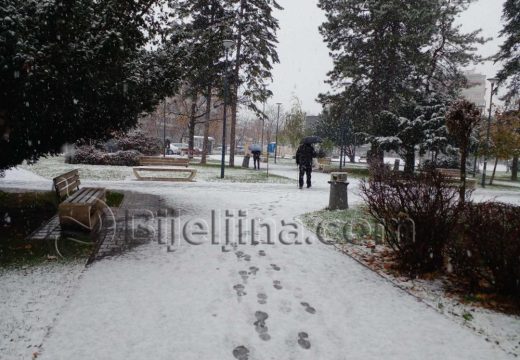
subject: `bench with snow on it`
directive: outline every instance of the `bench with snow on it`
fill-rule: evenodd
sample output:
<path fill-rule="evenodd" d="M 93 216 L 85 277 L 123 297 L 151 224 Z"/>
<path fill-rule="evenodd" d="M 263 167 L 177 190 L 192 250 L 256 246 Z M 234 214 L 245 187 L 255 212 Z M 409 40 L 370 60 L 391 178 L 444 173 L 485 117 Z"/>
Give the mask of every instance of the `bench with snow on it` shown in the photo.
<path fill-rule="evenodd" d="M 149 156 L 141 156 L 139 162 L 139 166 L 181 166 L 188 167 L 190 163 L 190 158 L 175 157 L 171 157 Z"/>
<path fill-rule="evenodd" d="M 438 168 L 437 167 L 436 171 L 447 179 L 448 182 L 455 183 L 460 183 L 461 179 L 461 173 L 460 169 Z M 476 180 L 474 179 L 470 179 L 466 178 L 466 184 L 467 188 L 472 189 L 474 189 L 476 185 Z"/>
<path fill-rule="evenodd" d="M 89 231 L 93 230 L 97 224 L 102 214 L 102 211 L 105 206 L 106 196 L 106 188 L 94 188 L 88 187 L 79 189 L 80 182 L 78 169 L 60 175 L 53 179 L 53 185 L 59 200 L 63 200 L 58 207 L 58 211 L 59 221 L 62 227 L 74 227 Z"/>
<path fill-rule="evenodd" d="M 179 168 L 163 166 L 162 167 L 154 166 L 140 166 L 133 168 L 133 172 L 138 180 L 157 181 L 183 181 L 188 182 L 193 181 L 193 179 L 197 173 L 197 169 L 187 168 Z M 188 176 L 173 176 L 172 172 L 173 173 L 184 173 Z M 148 173 L 153 173 L 149 176 L 145 176 L 144 173 Z M 157 173 L 161 173 L 161 175 L 157 175 Z M 170 176 L 166 175 L 170 172 Z"/>

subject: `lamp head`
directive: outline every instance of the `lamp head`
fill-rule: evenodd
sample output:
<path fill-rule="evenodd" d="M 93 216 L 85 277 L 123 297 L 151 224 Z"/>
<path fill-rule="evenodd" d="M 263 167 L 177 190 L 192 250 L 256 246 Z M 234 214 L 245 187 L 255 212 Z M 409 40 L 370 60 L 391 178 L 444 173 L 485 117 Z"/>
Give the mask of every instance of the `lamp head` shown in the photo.
<path fill-rule="evenodd" d="M 227 40 L 223 40 L 223 45 L 225 49 L 226 50 L 228 50 L 234 45 L 234 41 L 233 40 L 225 39 Z"/>
<path fill-rule="evenodd" d="M 493 78 L 491 78 L 487 79 L 493 87 L 498 83 L 498 79 L 495 77 Z"/>

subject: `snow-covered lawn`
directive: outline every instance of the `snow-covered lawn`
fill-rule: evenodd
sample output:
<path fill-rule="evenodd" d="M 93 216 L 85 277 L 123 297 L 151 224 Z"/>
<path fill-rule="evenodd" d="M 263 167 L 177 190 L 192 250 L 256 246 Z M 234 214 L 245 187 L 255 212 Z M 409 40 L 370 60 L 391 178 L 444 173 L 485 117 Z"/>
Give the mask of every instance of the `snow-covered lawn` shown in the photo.
<path fill-rule="evenodd" d="M 31 359 L 34 353 L 39 351 L 39 347 L 42 343 L 45 336 L 61 312 L 78 283 L 80 275 L 84 269 L 84 261 L 76 261 L 72 262 L 63 262 L 49 263 L 38 266 L 29 266 L 22 268 L 14 268 L 0 269 L 0 359 Z"/>
<path fill-rule="evenodd" d="M 80 179 L 91 181 L 129 181 L 136 180 L 131 167 L 121 166 L 87 165 L 81 164 L 66 164 L 62 155 L 53 157 L 43 158 L 35 164 L 31 165 L 23 165 L 16 169 L 7 171 L 8 178 L 14 178 L 17 174 L 12 174 L 13 172 L 28 171 L 35 174 L 33 178 L 37 177 L 51 179 L 70 170 L 79 169 Z M 264 171 L 256 171 L 252 169 L 243 169 L 239 167 L 225 169 L 226 176 L 224 180 L 220 179 L 220 169 L 215 159 L 207 166 L 201 166 L 196 164 L 198 160 L 196 159 L 190 167 L 198 170 L 197 171 L 196 181 L 220 182 L 239 182 L 250 183 L 254 182 L 275 183 L 287 183 L 288 180 L 279 176 L 273 176 L 267 177 Z M 237 164 L 241 162 L 241 158 L 237 158 Z"/>
<path fill-rule="evenodd" d="M 39 358 L 48 359 L 325 359 L 503 359 L 511 358 L 501 348 L 476 332 L 445 316 L 333 248 L 318 242 L 311 232 L 304 232 L 312 244 L 283 245 L 273 237 L 274 245 L 266 243 L 267 238 L 259 234 L 262 243 L 227 246 L 204 244 L 196 246 L 177 242 L 170 253 L 166 246 L 155 243 L 144 245 L 120 256 L 96 262 L 84 271 L 75 289 L 55 320 L 45 321 L 50 330 L 44 340 Z M 240 209 L 247 210 L 247 219 L 268 223 L 270 219 L 281 229 L 289 230 L 280 221 L 292 222 L 299 215 L 325 208 L 328 204 L 328 175 L 314 174 L 313 188 L 298 190 L 293 180 L 288 184 L 258 184 L 220 182 L 174 183 L 145 183 L 134 181 L 87 181 L 83 183 L 160 195 L 164 200 L 164 206 L 181 210 L 182 225 L 192 218 L 211 222 L 211 210 L 229 210 L 236 221 Z M 7 271 L 1 274 L 1 284 L 20 283 L 35 294 L 49 282 L 43 274 L 27 284 L 19 281 L 20 273 Z M 17 181 L 0 180 L 0 187 L 47 187 L 50 181 Z M 16 291 L 7 297 L 2 290 L 0 298 L 15 313 L 23 313 L 23 304 L 15 299 Z M 274 174 L 295 176 L 295 167 L 281 164 L 272 168 Z M 359 181 L 352 179 L 351 184 L 350 204 L 361 204 L 356 188 Z M 41 312 L 54 314 L 56 305 L 39 300 Z M 23 320 L 33 328 L 37 321 L 26 314 Z M 499 192 L 488 191 L 480 196 L 493 196 Z M 7 354 L 6 359 L 17 359 L 15 353 Z"/>

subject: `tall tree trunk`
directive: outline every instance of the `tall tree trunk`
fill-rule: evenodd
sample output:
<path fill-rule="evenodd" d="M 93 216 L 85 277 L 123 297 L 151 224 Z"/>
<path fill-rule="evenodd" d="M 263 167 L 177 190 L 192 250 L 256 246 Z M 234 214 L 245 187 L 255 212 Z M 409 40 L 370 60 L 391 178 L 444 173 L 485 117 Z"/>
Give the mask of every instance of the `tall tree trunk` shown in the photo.
<path fill-rule="evenodd" d="M 408 174 L 413 174 L 413 173 L 415 169 L 415 148 L 411 148 L 413 149 L 407 149 L 406 153 L 405 154 L 405 161 L 404 172 Z"/>
<path fill-rule="evenodd" d="M 513 159 L 511 169 L 512 175 L 511 179 L 513 180 L 511 181 L 517 181 L 518 179 L 519 158 L 519 157 L 520 156 L 514 156 Z"/>
<path fill-rule="evenodd" d="M 491 178 L 490 177 L 489 185 L 492 185 L 496 172 L 496 170 L 498 162 L 498 158 L 495 158 L 495 162 L 494 167 Z"/>
<path fill-rule="evenodd" d="M 236 53 L 234 73 L 233 82 L 233 91 L 231 95 L 232 104 L 231 105 L 231 115 L 230 138 L 229 144 L 230 150 L 229 166 L 234 168 L 234 159 L 236 144 L 236 139 L 237 107 L 238 94 L 239 82 L 238 84 L 241 64 L 242 37 L 243 25 L 243 21 L 245 6 L 245 0 L 241 0 L 238 29 L 236 49 Z"/>
<path fill-rule="evenodd" d="M 188 152 L 189 152 L 188 156 L 191 160 L 193 158 L 194 144 L 195 129 L 196 123 L 196 106 L 197 96 L 193 94 L 192 100 L 190 117 L 189 126 L 189 131 L 188 148 L 189 148 Z"/>
<path fill-rule="evenodd" d="M 461 206 L 464 205 L 465 201 L 466 189 L 466 171 L 467 149 L 467 145 L 465 144 L 466 145 L 462 148 L 461 155 L 460 177 L 461 182 L 460 191 L 460 202 Z"/>
<path fill-rule="evenodd" d="M 206 110 L 204 128 L 203 149 L 201 161 L 201 164 L 207 164 L 207 157 L 209 153 L 209 131 L 210 127 L 211 113 L 212 87 L 208 86 L 206 97 Z"/>

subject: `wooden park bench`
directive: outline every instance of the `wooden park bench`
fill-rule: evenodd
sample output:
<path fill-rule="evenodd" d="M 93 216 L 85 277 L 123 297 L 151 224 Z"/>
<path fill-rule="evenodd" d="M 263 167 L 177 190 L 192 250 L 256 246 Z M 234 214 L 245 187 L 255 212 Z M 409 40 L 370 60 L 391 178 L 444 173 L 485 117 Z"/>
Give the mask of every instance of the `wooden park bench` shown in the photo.
<path fill-rule="evenodd" d="M 188 167 L 190 163 L 190 159 L 188 158 L 171 157 L 149 156 L 141 156 L 139 162 L 140 166 L 181 166 Z"/>
<path fill-rule="evenodd" d="M 187 168 L 177 168 L 166 166 L 161 167 L 155 166 L 140 166 L 133 168 L 133 172 L 138 180 L 158 181 L 187 181 L 185 182 L 193 181 L 193 179 L 197 173 L 197 169 Z M 188 175 L 183 177 L 175 176 L 171 176 L 171 173 L 183 173 Z M 159 176 L 155 173 L 170 173 L 170 176 L 166 175 L 161 175 Z M 151 176 L 147 176 L 142 173 L 151 172 L 152 174 Z"/>
<path fill-rule="evenodd" d="M 106 188 L 79 188 L 80 182 L 78 169 L 74 169 L 53 179 L 54 188 L 60 201 L 63 200 L 59 205 L 58 210 L 59 221 L 62 227 L 72 227 L 81 228 L 90 231 L 94 229 L 99 219 L 106 200 Z"/>
<path fill-rule="evenodd" d="M 437 168 L 436 171 L 445 177 L 446 177 L 449 182 L 458 183 L 460 183 L 460 178 L 461 174 L 459 169 Z M 474 189 L 476 185 L 476 180 L 474 179 L 470 179 L 466 178 L 466 185 L 468 189 Z"/>

